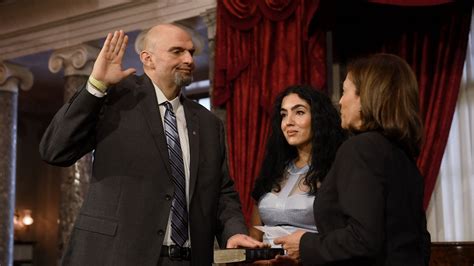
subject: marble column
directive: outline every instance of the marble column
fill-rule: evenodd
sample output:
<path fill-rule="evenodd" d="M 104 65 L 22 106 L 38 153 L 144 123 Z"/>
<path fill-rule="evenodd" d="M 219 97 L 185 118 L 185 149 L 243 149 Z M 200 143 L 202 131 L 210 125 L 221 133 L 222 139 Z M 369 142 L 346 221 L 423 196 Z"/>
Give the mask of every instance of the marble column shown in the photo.
<path fill-rule="evenodd" d="M 209 9 L 204 12 L 200 14 L 204 21 L 207 27 L 208 42 L 209 52 L 209 78 L 211 82 L 210 88 L 212 92 L 213 85 L 214 69 L 215 47 L 216 24 L 216 8 L 211 8 L 213 9 Z"/>
<path fill-rule="evenodd" d="M 92 170 L 92 153 L 89 153 L 76 162 L 73 166 L 64 169 L 61 184 L 61 198 L 59 214 L 59 249 L 61 254 L 69 239 L 73 226 L 75 220 L 83 203 L 85 193 L 87 192 Z M 55 51 L 51 56 L 49 60 L 49 70 L 54 73 L 58 73 L 63 68 L 65 81 L 64 88 L 64 102 L 68 101 L 78 88 L 86 82 L 92 70 L 93 63 L 99 53 L 99 49 L 88 45 L 84 44 Z"/>
<path fill-rule="evenodd" d="M 212 94 L 214 78 L 215 47 L 216 23 L 216 8 L 211 8 L 200 14 L 207 27 L 208 46 L 209 52 L 208 58 L 209 58 L 208 64 L 209 70 L 209 80 L 210 82 L 209 93 L 211 100 L 211 109 L 214 114 L 225 123 L 226 116 L 226 112 L 224 108 L 217 108 L 212 105 Z M 216 238 L 214 241 L 214 249 L 220 249 L 220 248 Z M 226 265 L 224 264 L 216 264 L 219 265 Z M 227 147 L 227 141 L 226 144 Z"/>
<path fill-rule="evenodd" d="M 207 32 L 209 52 L 209 74 L 210 86 L 209 91 L 211 98 L 211 105 L 212 103 L 212 95 L 214 79 L 214 73 L 215 51 L 215 47 L 216 25 L 216 8 L 211 8 L 200 14 L 207 27 L 208 31 Z M 221 108 L 217 108 L 213 106 L 211 106 L 213 112 L 225 123 L 226 113 L 225 109 Z"/>
<path fill-rule="evenodd" d="M 0 104 L 1 108 L 0 113 L 0 265 L 6 265 L 8 266 L 13 264 L 13 248 L 14 230 L 13 223 L 15 208 L 16 169 L 17 121 L 18 97 L 19 89 L 27 90 L 31 88 L 33 83 L 33 76 L 31 72 L 25 68 L 17 65 L 5 62 L 0 62 Z"/>

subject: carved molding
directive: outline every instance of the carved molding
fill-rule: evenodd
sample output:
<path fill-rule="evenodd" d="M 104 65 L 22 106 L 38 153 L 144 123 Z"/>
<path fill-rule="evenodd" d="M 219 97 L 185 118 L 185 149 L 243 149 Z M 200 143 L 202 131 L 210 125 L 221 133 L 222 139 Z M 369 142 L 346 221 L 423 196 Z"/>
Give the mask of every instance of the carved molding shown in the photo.
<path fill-rule="evenodd" d="M 0 91 L 5 91 L 18 92 L 19 88 L 25 91 L 30 90 L 33 84 L 34 80 L 32 72 L 26 68 L 19 65 L 7 62 L 0 62 Z"/>
<path fill-rule="evenodd" d="M 116 7 L 112 7 L 95 12 L 90 12 L 80 16 L 69 18 L 10 33 L 4 34 L 0 34 L 0 60 L 4 60 L 53 49 L 59 49 L 81 44 L 93 40 L 103 38 L 108 32 L 112 32 L 118 29 L 122 29 L 127 32 L 130 31 L 147 29 L 159 23 L 168 23 L 198 16 L 203 12 L 211 8 L 216 7 L 216 0 L 163 1 L 157 0 L 154 1 L 140 2 L 123 5 Z"/>
<path fill-rule="evenodd" d="M 66 48 L 58 50 L 53 53 L 49 59 L 48 66 L 50 71 L 54 73 L 58 72 L 64 67 L 64 76 L 77 75 L 81 75 L 88 76 L 92 71 L 93 63 L 97 57 L 99 53 L 100 49 L 84 44 Z"/>

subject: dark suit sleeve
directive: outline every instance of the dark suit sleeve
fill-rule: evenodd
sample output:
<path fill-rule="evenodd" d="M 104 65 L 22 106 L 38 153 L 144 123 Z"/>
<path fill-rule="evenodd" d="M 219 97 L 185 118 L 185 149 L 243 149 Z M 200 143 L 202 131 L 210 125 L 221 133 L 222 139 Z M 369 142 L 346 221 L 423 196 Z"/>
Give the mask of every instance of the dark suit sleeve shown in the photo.
<path fill-rule="evenodd" d="M 89 93 L 84 86 L 57 112 L 44 134 L 40 143 L 39 150 L 42 159 L 51 164 L 61 166 L 68 166 L 73 164 L 84 155 L 94 149 L 95 141 L 95 131 L 100 111 L 105 98 L 98 98 Z"/>
<path fill-rule="evenodd" d="M 220 144 L 223 159 L 222 164 L 222 180 L 218 208 L 218 224 L 221 225 L 220 231 L 218 235 L 218 241 L 221 247 L 224 248 L 227 242 L 228 238 L 236 234 L 248 234 L 248 232 L 242 212 L 238 193 L 235 190 L 234 183 L 230 177 L 229 177 L 225 144 L 225 136 L 222 123 L 219 124 L 220 135 L 219 146 Z"/>
<path fill-rule="evenodd" d="M 349 140 L 341 146 L 336 157 L 333 167 L 325 181 L 329 183 L 329 179 L 336 179 L 333 183 L 336 187 L 338 206 L 346 220 L 345 226 L 335 230 L 320 234 L 308 233 L 304 234 L 300 242 L 300 252 L 303 263 L 309 265 L 322 264 L 337 260 L 339 261 L 352 258 L 372 256 L 380 251 L 384 237 L 383 222 L 384 202 L 384 188 L 380 177 L 384 154 L 382 150 L 376 149 L 377 145 Z M 365 138 L 365 142 L 370 141 Z"/>

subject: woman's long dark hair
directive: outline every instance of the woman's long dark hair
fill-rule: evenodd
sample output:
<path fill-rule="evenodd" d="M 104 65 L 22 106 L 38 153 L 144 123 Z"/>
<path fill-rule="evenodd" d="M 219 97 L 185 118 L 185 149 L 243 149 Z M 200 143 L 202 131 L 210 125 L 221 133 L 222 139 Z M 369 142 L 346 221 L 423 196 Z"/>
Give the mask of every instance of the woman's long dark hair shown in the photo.
<path fill-rule="evenodd" d="M 289 163 L 298 157 L 298 153 L 296 147 L 289 145 L 285 138 L 281 129 L 281 124 L 282 118 L 280 114 L 282 101 L 284 97 L 290 94 L 296 94 L 302 99 L 308 103 L 311 109 L 311 121 L 312 141 L 311 162 L 307 173 L 304 178 L 305 183 L 311 188 L 309 194 L 313 195 L 316 193 L 318 181 L 322 182 L 325 176 L 328 172 L 335 157 L 336 152 L 341 143 L 345 140 L 346 135 L 341 126 L 340 116 L 328 96 L 314 88 L 306 85 L 295 85 L 287 88 L 277 96 L 273 109 L 270 135 L 266 147 L 265 157 L 255 184 L 252 196 L 257 202 L 262 195 L 274 189 L 277 191 L 281 190 L 280 184 L 285 175 L 284 172 Z"/>

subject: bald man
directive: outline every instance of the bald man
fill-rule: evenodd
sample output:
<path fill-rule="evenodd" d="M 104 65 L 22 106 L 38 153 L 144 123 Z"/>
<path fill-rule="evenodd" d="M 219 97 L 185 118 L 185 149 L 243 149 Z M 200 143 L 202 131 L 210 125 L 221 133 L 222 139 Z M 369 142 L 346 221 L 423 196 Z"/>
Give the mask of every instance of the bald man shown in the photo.
<path fill-rule="evenodd" d="M 175 25 L 166 24 L 153 27 L 146 35 L 140 56 L 145 75 L 134 76 L 135 69 L 122 69 L 122 60 L 128 40 L 123 31 L 109 33 L 94 65 L 89 81 L 59 110 L 43 136 L 40 146 L 40 152 L 43 159 L 53 165 L 70 166 L 88 152 L 94 151 L 93 171 L 89 189 L 62 259 L 62 265 L 211 265 L 213 256 L 213 245 L 215 236 L 222 247 L 263 247 L 262 243 L 248 237 L 238 196 L 228 175 L 223 125 L 219 119 L 206 109 L 181 94 L 181 89 L 192 82 L 194 45 L 189 33 Z M 170 138 L 174 144 L 170 147 Z"/>

